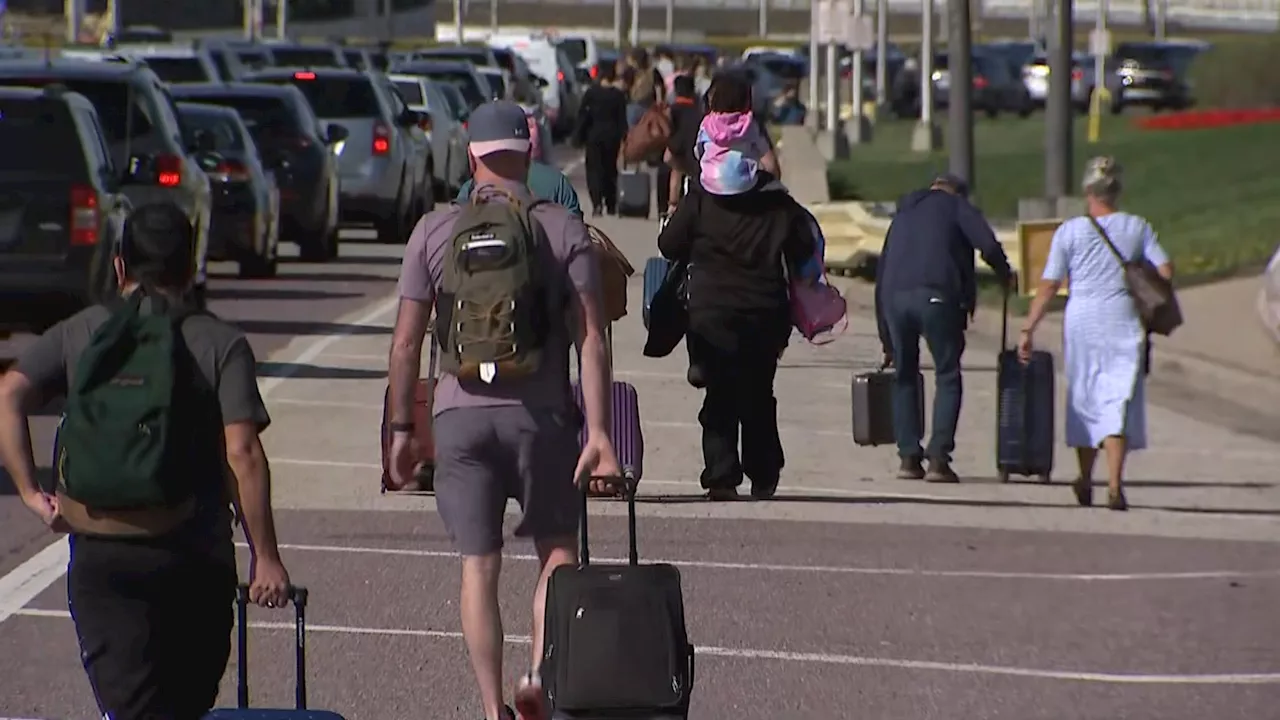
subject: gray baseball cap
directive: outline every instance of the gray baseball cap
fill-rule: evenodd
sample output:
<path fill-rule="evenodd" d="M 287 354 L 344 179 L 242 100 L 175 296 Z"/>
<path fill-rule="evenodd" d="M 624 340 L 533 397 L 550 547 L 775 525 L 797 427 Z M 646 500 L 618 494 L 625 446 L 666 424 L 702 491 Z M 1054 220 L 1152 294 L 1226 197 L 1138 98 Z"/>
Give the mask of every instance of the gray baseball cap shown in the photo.
<path fill-rule="evenodd" d="M 953 189 L 955 193 L 963 197 L 968 197 L 970 188 L 966 180 L 958 175 L 950 172 L 945 172 L 935 176 L 930 184 L 935 185 L 944 185 Z"/>
<path fill-rule="evenodd" d="M 525 153 L 529 152 L 531 145 L 531 137 L 525 112 L 518 104 L 507 101 L 494 101 L 479 106 L 468 119 L 469 145 L 472 154 L 477 157 L 482 157 L 492 153 L 506 151 Z"/>

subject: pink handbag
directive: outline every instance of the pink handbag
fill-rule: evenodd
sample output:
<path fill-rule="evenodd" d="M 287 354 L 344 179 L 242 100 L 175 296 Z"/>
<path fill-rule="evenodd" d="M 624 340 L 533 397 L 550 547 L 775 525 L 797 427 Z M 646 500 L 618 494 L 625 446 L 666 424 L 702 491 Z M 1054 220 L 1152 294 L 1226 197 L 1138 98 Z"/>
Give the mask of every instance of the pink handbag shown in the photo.
<path fill-rule="evenodd" d="M 790 300 L 793 325 L 812 344 L 827 344 L 847 328 L 847 303 L 838 290 L 829 284 L 824 277 L 817 282 L 793 281 L 790 288 Z"/>

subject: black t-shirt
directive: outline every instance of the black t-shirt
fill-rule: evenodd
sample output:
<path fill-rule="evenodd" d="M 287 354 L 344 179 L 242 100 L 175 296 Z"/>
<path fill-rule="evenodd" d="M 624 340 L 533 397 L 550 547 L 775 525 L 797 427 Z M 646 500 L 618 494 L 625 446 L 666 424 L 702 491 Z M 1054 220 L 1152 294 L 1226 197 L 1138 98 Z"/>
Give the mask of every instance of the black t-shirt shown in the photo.
<path fill-rule="evenodd" d="M 625 136 L 627 129 L 626 109 L 628 102 L 626 94 L 619 88 L 602 85 L 594 85 L 585 92 L 580 105 L 577 134 L 580 141 L 603 141 L 607 142 L 620 141 Z"/>
<path fill-rule="evenodd" d="M 246 337 L 238 328 L 209 315 L 193 315 L 182 326 L 183 338 L 199 369 L 216 393 L 224 425 L 252 421 L 262 432 L 270 423 L 270 417 L 257 387 L 256 360 Z M 96 305 L 85 309 L 49 329 L 22 353 L 13 368 L 25 376 L 48 397 L 56 396 L 72 385 L 80 356 L 87 347 L 95 331 L 111 316 L 112 310 L 102 305 Z M 221 560 L 234 563 L 231 517 L 221 473 L 213 473 L 219 482 L 211 481 L 197 491 L 199 505 L 196 515 L 177 532 L 184 540 L 189 539 Z M 144 299 L 143 312 L 149 305 Z"/>
<path fill-rule="evenodd" d="M 694 156 L 694 147 L 703 113 L 697 102 L 688 102 L 682 98 L 678 98 L 671 106 L 671 134 L 668 141 L 668 149 L 673 156 L 672 168 L 691 176 L 698 175 L 697 162 Z"/>

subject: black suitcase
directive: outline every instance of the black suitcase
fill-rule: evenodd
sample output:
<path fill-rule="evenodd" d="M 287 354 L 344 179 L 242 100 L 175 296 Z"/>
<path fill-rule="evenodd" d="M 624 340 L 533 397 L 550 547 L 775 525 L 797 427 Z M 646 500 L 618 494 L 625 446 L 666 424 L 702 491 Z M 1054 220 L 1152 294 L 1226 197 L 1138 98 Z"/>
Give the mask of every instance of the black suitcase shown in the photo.
<path fill-rule="evenodd" d="M 1035 477 L 1042 483 L 1050 483 L 1054 460 L 1055 372 L 1053 355 L 1044 351 L 1033 351 L 1028 363 L 1021 363 L 1016 350 L 1008 347 L 1008 297 L 1006 293 L 1002 326 L 1001 349 L 998 357 L 997 378 L 998 389 L 996 459 L 999 482 L 1008 482 L 1011 476 Z"/>
<path fill-rule="evenodd" d="M 877 371 L 855 374 L 852 383 L 852 427 L 855 444 L 862 446 L 896 445 L 893 421 L 893 388 L 895 372 L 882 366 Z M 923 374 L 917 373 L 919 428 L 924 432 L 924 387 Z"/>
<path fill-rule="evenodd" d="M 307 709 L 306 671 L 305 614 L 308 597 L 307 588 L 292 585 L 289 589 L 290 600 L 295 608 L 295 662 L 296 666 L 295 695 L 296 709 L 254 709 L 249 706 L 247 646 L 248 640 L 248 618 L 249 586 L 241 583 L 237 590 L 237 708 L 213 709 L 202 720 L 343 720 L 342 716 L 334 712 Z"/>
<path fill-rule="evenodd" d="M 541 675 L 549 706 L 555 717 L 574 720 L 616 717 L 652 717 L 687 718 L 694 677 L 694 650 L 687 637 L 680 572 L 670 564 L 639 564 L 636 538 L 635 481 L 628 477 L 623 484 L 628 510 L 629 563 L 624 565 L 592 565 L 589 559 L 586 493 L 582 497 L 579 566 L 558 567 L 549 578 L 545 611 L 545 635 Z"/>
<path fill-rule="evenodd" d="M 651 213 L 651 175 L 645 170 L 624 170 L 619 173 L 617 184 L 618 189 L 617 208 L 618 215 L 622 217 L 636 217 L 648 219 Z"/>

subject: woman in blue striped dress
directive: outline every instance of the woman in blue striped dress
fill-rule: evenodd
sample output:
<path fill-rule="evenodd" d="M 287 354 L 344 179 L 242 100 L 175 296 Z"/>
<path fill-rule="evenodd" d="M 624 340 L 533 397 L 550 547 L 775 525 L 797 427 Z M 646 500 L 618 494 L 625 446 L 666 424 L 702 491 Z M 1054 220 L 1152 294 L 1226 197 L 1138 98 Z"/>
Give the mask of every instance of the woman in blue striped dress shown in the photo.
<path fill-rule="evenodd" d="M 1069 295 L 1064 318 L 1064 367 L 1067 380 L 1066 443 L 1076 449 L 1080 474 L 1072 488 L 1081 506 L 1092 505 L 1092 475 L 1099 448 L 1106 452 L 1109 481 L 1108 507 L 1113 510 L 1128 510 L 1122 482 L 1126 453 L 1146 447 L 1144 386 L 1147 336 L 1125 285 L 1121 263 L 1103 237 L 1103 233 L 1126 260 L 1144 258 L 1156 266 L 1163 277 L 1172 278 L 1173 267 L 1150 224 L 1140 216 L 1116 210 L 1122 186 L 1122 168 L 1110 157 L 1098 157 L 1088 162 L 1083 180 L 1089 215 L 1066 220 L 1054 234 L 1043 275 L 1019 339 L 1019 351 L 1025 361 L 1032 351 L 1034 331 L 1045 313 L 1049 301 L 1069 277 Z"/>

